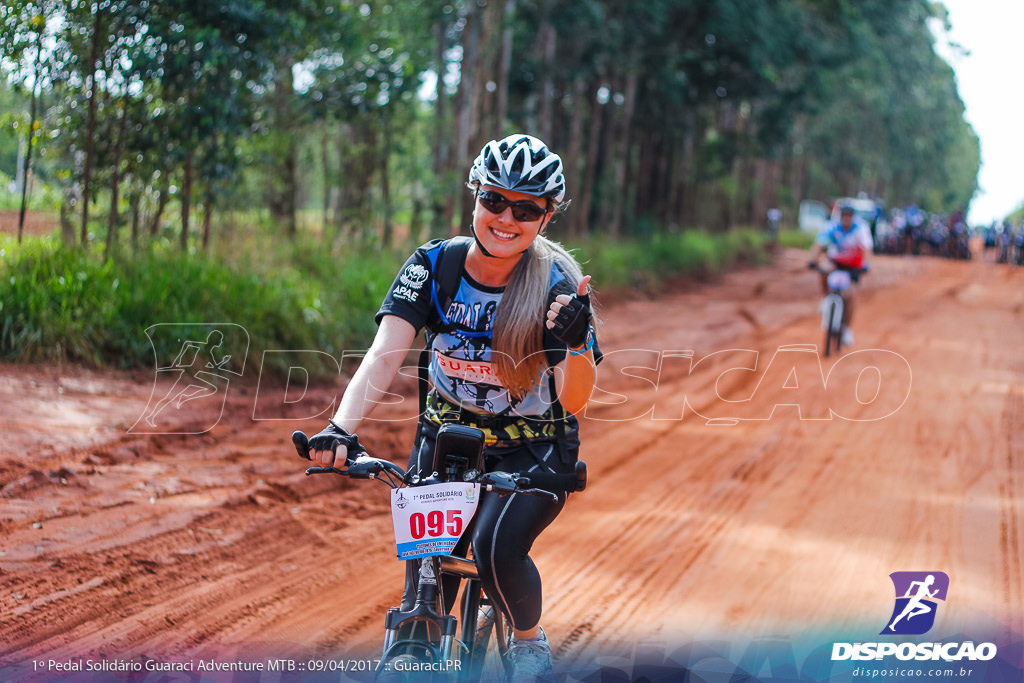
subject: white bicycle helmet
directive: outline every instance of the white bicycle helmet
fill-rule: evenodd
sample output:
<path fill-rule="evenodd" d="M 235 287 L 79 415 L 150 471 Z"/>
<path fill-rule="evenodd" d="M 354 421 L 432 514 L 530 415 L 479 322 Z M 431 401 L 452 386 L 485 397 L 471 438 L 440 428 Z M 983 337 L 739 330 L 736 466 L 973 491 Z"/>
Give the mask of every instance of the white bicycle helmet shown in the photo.
<path fill-rule="evenodd" d="M 469 172 L 469 184 L 485 184 L 540 197 L 550 197 L 556 204 L 561 202 L 565 195 L 565 181 L 561 157 L 549 150 L 545 144 L 537 138 L 524 134 L 513 134 L 499 141 L 493 140 L 485 145 L 475 160 Z"/>

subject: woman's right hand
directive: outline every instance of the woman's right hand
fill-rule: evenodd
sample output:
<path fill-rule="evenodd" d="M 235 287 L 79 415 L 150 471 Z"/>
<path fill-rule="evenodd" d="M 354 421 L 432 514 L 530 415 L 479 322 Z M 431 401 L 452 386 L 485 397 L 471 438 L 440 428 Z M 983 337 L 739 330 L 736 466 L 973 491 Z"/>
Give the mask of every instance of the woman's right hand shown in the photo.
<path fill-rule="evenodd" d="M 366 451 L 359 443 L 357 435 L 349 432 L 330 421 L 329 425 L 323 430 L 309 439 L 309 449 L 312 460 L 322 466 L 342 467 L 347 464 L 350 449 L 355 456 Z"/>

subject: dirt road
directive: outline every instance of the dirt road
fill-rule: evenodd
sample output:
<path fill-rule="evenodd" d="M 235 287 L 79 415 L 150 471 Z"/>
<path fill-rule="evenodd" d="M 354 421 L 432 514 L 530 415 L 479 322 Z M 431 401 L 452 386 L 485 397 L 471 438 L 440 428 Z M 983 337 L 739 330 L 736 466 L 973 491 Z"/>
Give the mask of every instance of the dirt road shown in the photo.
<path fill-rule="evenodd" d="M 806 345 L 820 344 L 816 282 L 799 252 L 788 251 L 773 264 L 654 300 L 616 303 L 603 309 L 602 345 L 608 356 L 582 430 L 591 482 L 533 548 L 545 582 L 545 623 L 560 670 L 582 674 L 604 664 L 634 676 L 643 664 L 729 673 L 761 669 L 750 643 L 781 642 L 783 660 L 766 660 L 771 672 L 850 681 L 851 662 L 821 662 L 834 641 L 876 642 L 894 606 L 893 571 L 945 572 L 951 584 L 926 640 L 992 641 L 1000 653 L 972 682 L 1020 673 L 1024 611 L 1024 269 L 985 263 L 879 257 L 859 296 L 856 347 L 839 358 L 822 359 Z M 184 434 L 141 434 L 136 422 L 172 386 L 152 374 L 0 366 L 0 680 L 95 680 L 53 668 L 80 660 L 107 661 L 115 679 L 147 676 L 116 671 L 150 661 L 180 663 L 354 658 L 378 654 L 383 611 L 398 599 L 402 570 L 395 558 L 384 486 L 305 476 L 287 441 L 292 429 L 318 430 L 337 391 L 333 387 L 287 388 L 240 378 L 216 400 L 184 405 L 174 413 Z M 404 461 L 413 425 L 380 420 L 367 425 L 360 436 L 381 455 Z M 394 405 L 377 416 L 402 416 Z"/>

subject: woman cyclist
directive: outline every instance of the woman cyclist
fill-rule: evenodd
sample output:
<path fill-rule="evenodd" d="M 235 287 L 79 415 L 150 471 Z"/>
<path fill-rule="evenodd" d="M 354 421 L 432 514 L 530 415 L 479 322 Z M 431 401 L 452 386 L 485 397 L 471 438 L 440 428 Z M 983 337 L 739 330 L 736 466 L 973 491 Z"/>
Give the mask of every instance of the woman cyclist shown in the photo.
<path fill-rule="evenodd" d="M 434 440 L 439 426 L 450 421 L 477 427 L 485 431 L 487 470 L 572 472 L 579 448 L 577 413 L 585 408 L 594 387 L 600 353 L 595 340 L 588 282 L 571 254 L 542 235 L 545 227 L 564 206 L 565 184 L 561 159 L 536 138 L 520 134 L 487 143 L 473 163 L 467 183 L 476 196 L 471 228 L 472 239 L 434 240 L 419 247 L 402 268 L 376 316 L 379 327 L 375 340 L 344 394 L 332 425 L 309 441 L 314 460 L 323 465 L 344 464 L 356 429 L 386 392 L 420 328 L 428 329 L 430 386 L 408 469 L 427 477 L 432 469 Z M 471 543 L 486 592 L 510 616 L 515 634 L 507 656 L 516 675 L 534 675 L 551 670 L 551 650 L 540 622 L 542 608 L 540 575 L 528 554 L 535 539 L 564 508 L 566 493 L 557 501 L 526 495 L 499 496 L 483 494 Z M 444 293 L 436 286 L 450 267 L 459 270 L 457 289 Z M 408 609 L 415 597 L 415 572 L 408 566 L 403 608 Z"/>

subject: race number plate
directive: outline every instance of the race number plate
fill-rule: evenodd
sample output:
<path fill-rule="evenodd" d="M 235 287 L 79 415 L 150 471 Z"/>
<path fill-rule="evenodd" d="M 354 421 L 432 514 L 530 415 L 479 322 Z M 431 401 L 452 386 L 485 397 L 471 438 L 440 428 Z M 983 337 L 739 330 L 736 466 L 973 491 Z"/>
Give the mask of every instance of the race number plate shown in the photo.
<path fill-rule="evenodd" d="M 456 544 L 475 513 L 480 497 L 479 484 L 453 482 L 415 487 L 392 489 L 392 513 L 398 558 L 403 560 L 449 554 Z"/>
<path fill-rule="evenodd" d="M 829 273 L 827 280 L 829 288 L 843 290 L 849 289 L 851 285 L 851 276 L 849 272 L 844 270 L 834 270 Z"/>

